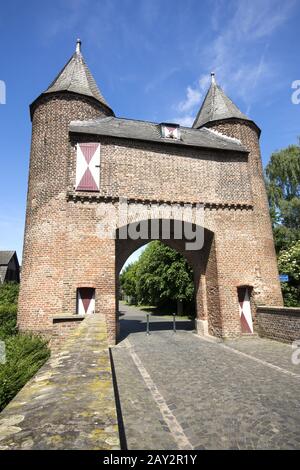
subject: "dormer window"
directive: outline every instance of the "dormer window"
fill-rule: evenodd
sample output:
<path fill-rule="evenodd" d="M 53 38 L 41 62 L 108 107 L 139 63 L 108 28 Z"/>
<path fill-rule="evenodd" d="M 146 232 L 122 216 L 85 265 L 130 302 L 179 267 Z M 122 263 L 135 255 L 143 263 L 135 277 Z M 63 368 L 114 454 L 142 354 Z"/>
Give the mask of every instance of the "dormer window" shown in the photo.
<path fill-rule="evenodd" d="M 162 123 L 160 124 L 161 132 L 161 136 L 164 138 L 178 140 L 180 140 L 180 127 L 178 124 L 170 123 L 172 124 L 166 123 Z"/>

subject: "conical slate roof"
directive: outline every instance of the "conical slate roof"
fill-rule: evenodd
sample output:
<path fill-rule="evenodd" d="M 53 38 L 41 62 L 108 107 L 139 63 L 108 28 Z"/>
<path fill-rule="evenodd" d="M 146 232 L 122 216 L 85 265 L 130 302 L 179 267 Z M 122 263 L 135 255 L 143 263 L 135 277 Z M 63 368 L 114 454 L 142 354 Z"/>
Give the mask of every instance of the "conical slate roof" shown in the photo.
<path fill-rule="evenodd" d="M 216 84 L 215 78 L 212 72 L 212 80 L 211 85 L 209 89 L 202 105 L 193 124 L 193 128 L 198 128 L 203 126 L 209 122 L 214 121 L 231 118 L 237 118 L 250 121 L 250 119 L 238 109 L 236 105 L 226 96 L 221 87 Z"/>
<path fill-rule="evenodd" d="M 81 41 L 77 39 L 76 51 L 48 88 L 48 89 L 42 93 L 45 94 L 62 91 L 67 91 L 77 93 L 83 95 L 92 97 L 110 109 L 110 107 L 104 98 L 97 85 L 90 71 L 85 62 L 81 52 Z"/>

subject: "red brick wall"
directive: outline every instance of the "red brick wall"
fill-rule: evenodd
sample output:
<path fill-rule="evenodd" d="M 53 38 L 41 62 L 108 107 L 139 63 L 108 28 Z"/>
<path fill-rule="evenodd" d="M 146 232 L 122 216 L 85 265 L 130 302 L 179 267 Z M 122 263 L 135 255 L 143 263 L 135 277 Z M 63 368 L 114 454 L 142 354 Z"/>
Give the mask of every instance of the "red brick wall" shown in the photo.
<path fill-rule="evenodd" d="M 254 300 L 281 306 L 282 301 L 262 173 L 257 135 L 251 125 L 238 123 L 220 124 L 219 130 L 241 138 L 250 151 L 249 158 L 242 154 L 201 149 L 181 148 L 160 144 L 91 136 L 73 135 L 69 138 L 68 127 L 71 120 L 101 117 L 108 113 L 107 109 L 89 99 L 64 93 L 41 98 L 34 112 L 24 251 L 18 322 L 21 329 L 46 332 L 53 332 L 53 316 L 58 315 L 73 315 L 76 308 L 76 292 L 78 287 L 93 287 L 96 291 L 96 314 L 102 311 L 106 316 L 110 338 L 114 343 L 116 330 L 116 295 L 117 273 L 130 254 L 145 242 L 128 240 L 122 242 L 104 238 L 99 232 L 107 222 L 113 222 L 118 228 L 117 211 L 120 196 L 129 198 L 132 211 L 130 221 L 145 219 L 151 201 L 158 203 L 164 201 L 173 211 L 174 219 L 180 211 L 178 204 L 204 202 L 205 206 L 204 224 L 207 242 L 200 253 L 186 251 L 182 241 L 172 240 L 168 243 L 185 255 L 194 269 L 197 294 L 197 314 L 199 319 L 207 319 L 209 333 L 219 336 L 240 335 L 240 326 L 237 287 L 242 284 L 254 287 Z M 99 193 L 78 193 L 74 190 L 75 176 L 75 144 L 79 141 L 99 141 L 101 145 L 101 188 Z"/>
<path fill-rule="evenodd" d="M 52 330 L 52 316 L 62 313 L 64 299 L 63 294 L 64 283 L 69 281 L 64 276 L 64 262 L 66 254 L 66 229 L 68 222 L 66 215 L 67 204 L 66 195 L 68 164 L 70 149 L 68 130 L 69 124 L 72 119 L 86 119 L 100 117 L 107 114 L 107 109 L 87 97 L 82 97 L 69 93 L 60 93 L 40 98 L 34 110 L 32 124 L 32 136 L 29 175 L 25 232 L 22 268 L 22 279 L 19 300 L 18 323 L 21 330 L 30 330 L 46 333 Z"/>
<path fill-rule="evenodd" d="M 256 256 L 255 273 L 254 297 L 257 304 L 265 304 L 281 306 L 283 303 L 279 279 L 273 236 L 266 191 L 263 174 L 263 170 L 259 142 L 258 129 L 252 122 L 233 119 L 209 123 L 207 126 L 230 137 L 234 137 L 240 140 L 249 151 L 249 161 L 248 165 L 249 175 L 254 206 L 253 211 L 253 219 L 252 240 L 253 250 L 252 257 Z"/>
<path fill-rule="evenodd" d="M 106 197 L 121 197 L 125 196 L 129 199 L 134 199 L 198 203 L 207 201 L 217 203 L 244 204 L 252 204 L 252 193 L 249 175 L 248 160 L 247 154 L 242 153 L 189 148 L 157 143 L 133 141 L 108 137 L 103 137 L 78 134 L 73 134 L 72 139 L 73 149 L 70 155 L 69 164 L 69 191 L 74 193 L 74 185 L 76 169 L 76 151 L 75 146 L 77 142 L 97 141 L 101 143 L 101 182 L 100 195 Z"/>

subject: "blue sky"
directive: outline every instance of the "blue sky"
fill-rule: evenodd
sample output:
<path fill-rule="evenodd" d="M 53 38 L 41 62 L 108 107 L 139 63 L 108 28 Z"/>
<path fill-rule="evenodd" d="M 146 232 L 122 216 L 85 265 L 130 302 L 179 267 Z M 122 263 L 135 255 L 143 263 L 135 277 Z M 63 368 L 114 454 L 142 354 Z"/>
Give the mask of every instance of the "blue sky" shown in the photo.
<path fill-rule="evenodd" d="M 0 21 L 1 60 L 0 79 L 6 83 L 6 105 L 0 104 L 1 141 L 0 202 L 0 249 L 17 249 L 20 259 L 22 251 L 31 130 L 28 106 L 50 83 L 74 51 L 76 38 L 82 38 L 82 50 L 86 60 L 107 101 L 118 116 L 157 121 L 173 121 L 187 125 L 191 124 L 207 89 L 210 71 L 215 71 L 217 80 L 242 111 L 248 114 L 262 129 L 261 145 L 264 165 L 272 152 L 289 144 L 296 143 L 299 132 L 300 106 L 291 103 L 292 81 L 300 79 L 299 46 L 300 0 L 97 0 L 54 0 L 50 2 L 13 0 L 1 2 Z"/>

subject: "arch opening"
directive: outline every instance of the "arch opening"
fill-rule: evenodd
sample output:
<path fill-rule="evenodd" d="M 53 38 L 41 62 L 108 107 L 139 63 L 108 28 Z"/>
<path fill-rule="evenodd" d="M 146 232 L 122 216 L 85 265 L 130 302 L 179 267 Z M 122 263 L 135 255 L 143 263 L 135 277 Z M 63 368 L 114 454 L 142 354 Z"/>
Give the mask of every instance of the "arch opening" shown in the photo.
<path fill-rule="evenodd" d="M 116 280 L 116 336 L 118 340 L 123 339 L 124 335 L 120 332 L 120 319 L 122 318 L 122 308 L 119 309 L 119 295 L 120 289 L 119 277 L 121 270 L 129 257 L 135 252 L 154 240 L 158 240 L 181 255 L 185 259 L 193 274 L 194 292 L 193 299 L 195 320 L 190 323 L 188 329 L 196 329 L 201 334 L 212 334 L 220 337 L 222 326 L 221 321 L 218 288 L 216 257 L 214 242 L 214 233 L 205 228 L 199 227 L 193 224 L 189 224 L 188 230 L 181 230 L 181 237 L 179 237 L 177 231 L 180 224 L 187 224 L 187 222 L 168 220 L 169 226 L 169 237 L 165 237 L 163 230 L 164 224 L 164 219 L 157 219 L 157 225 L 158 229 L 154 238 L 151 229 L 151 224 L 148 224 L 148 229 L 140 229 L 142 221 L 137 221 L 133 223 L 135 226 L 135 231 L 140 236 L 132 239 L 130 236 L 134 231 L 130 231 L 131 224 L 118 228 L 116 235 L 116 260 L 115 264 Z M 189 249 L 191 246 L 191 233 L 203 233 L 203 242 L 199 249 Z M 167 327 L 170 328 L 170 320 Z M 119 317 L 119 310 L 121 311 L 121 315 Z"/>
<path fill-rule="evenodd" d="M 176 322 L 176 330 L 193 330 L 195 317 L 195 286 L 193 269 L 181 253 L 160 240 L 154 240 L 138 249 L 130 256 L 121 270 L 118 280 L 118 300 L 117 304 L 118 342 L 124 339 L 130 334 L 140 332 L 147 333 L 147 318 L 151 332 L 174 330 L 174 314 Z"/>

